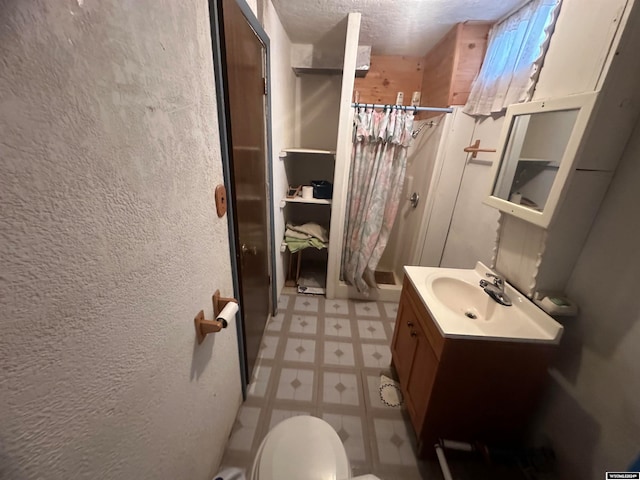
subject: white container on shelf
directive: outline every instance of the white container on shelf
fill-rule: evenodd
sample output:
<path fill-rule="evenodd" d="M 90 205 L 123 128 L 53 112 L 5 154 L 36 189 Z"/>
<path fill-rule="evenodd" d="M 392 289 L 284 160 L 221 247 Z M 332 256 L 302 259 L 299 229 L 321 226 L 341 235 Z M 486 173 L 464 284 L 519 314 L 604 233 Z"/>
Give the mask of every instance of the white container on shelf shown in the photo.
<path fill-rule="evenodd" d="M 302 189 L 302 198 L 305 199 L 313 199 L 313 187 L 311 186 L 303 186 Z"/>

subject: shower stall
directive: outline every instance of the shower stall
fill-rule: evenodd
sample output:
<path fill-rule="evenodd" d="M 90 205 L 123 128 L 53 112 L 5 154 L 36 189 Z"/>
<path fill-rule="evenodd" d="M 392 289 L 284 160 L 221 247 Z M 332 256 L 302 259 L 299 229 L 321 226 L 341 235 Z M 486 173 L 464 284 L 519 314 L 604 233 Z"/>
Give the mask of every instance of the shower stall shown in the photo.
<path fill-rule="evenodd" d="M 376 281 L 381 289 L 396 289 L 401 286 L 403 275 L 402 269 L 404 265 L 414 265 L 420 262 L 419 246 L 421 246 L 420 230 L 429 199 L 429 193 L 436 164 L 436 159 L 444 127 L 445 115 L 440 115 L 417 123 L 415 127 L 416 137 L 409 149 L 401 203 L 389 240 L 375 273 Z"/>
<path fill-rule="evenodd" d="M 402 268 L 406 265 L 440 266 L 466 160 L 462 147 L 467 145 L 473 133 L 473 119 L 462 113 L 460 107 L 454 107 L 452 114 L 443 114 L 415 122 L 415 138 L 409 150 L 401 204 L 386 248 L 376 270 L 377 290 L 372 290 L 372 298 L 391 301 L 399 299 L 404 274 Z"/>

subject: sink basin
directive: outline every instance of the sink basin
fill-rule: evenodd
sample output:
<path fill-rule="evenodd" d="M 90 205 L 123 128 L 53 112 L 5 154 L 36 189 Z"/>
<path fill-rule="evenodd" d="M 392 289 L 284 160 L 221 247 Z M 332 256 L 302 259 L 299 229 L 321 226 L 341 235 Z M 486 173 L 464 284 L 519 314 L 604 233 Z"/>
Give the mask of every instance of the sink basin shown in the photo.
<path fill-rule="evenodd" d="M 480 279 L 486 279 L 486 273 L 492 271 L 479 261 L 475 269 L 460 269 L 405 266 L 405 273 L 414 286 L 443 336 L 477 338 L 527 342 L 559 343 L 563 330 L 562 326 L 510 285 L 505 283 L 505 290 L 513 303 L 512 307 L 501 305 L 487 295 L 479 285 Z"/>
<path fill-rule="evenodd" d="M 495 310 L 492 306 L 497 304 L 477 285 L 472 285 L 458 278 L 441 276 L 433 279 L 431 285 L 433 293 L 437 300 L 454 313 L 459 313 L 464 314 L 467 318 L 485 320 L 491 317 Z"/>

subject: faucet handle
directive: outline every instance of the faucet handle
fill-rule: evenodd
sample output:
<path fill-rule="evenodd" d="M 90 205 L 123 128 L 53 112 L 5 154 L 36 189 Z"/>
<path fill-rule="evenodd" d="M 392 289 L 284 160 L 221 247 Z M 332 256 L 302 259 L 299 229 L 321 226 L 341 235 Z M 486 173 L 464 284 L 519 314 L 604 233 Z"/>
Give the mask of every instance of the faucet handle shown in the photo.
<path fill-rule="evenodd" d="M 497 286 L 502 287 L 504 284 L 504 279 L 501 275 L 488 272 L 486 274 L 487 277 L 495 279 L 494 280 L 494 284 Z"/>

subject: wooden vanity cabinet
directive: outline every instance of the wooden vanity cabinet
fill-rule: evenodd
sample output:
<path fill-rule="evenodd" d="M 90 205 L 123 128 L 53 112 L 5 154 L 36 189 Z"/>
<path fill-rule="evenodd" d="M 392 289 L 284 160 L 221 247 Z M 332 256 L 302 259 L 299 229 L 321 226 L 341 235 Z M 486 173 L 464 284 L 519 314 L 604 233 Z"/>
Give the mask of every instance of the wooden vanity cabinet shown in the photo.
<path fill-rule="evenodd" d="M 501 442 L 514 440 L 522 434 L 536 406 L 547 375 L 547 369 L 554 347 L 542 344 L 443 337 L 410 281 L 405 277 L 391 347 L 393 364 L 398 375 L 406 406 L 417 436 L 420 455 L 431 454 L 433 445 L 439 438 L 463 441 L 476 441 Z"/>

